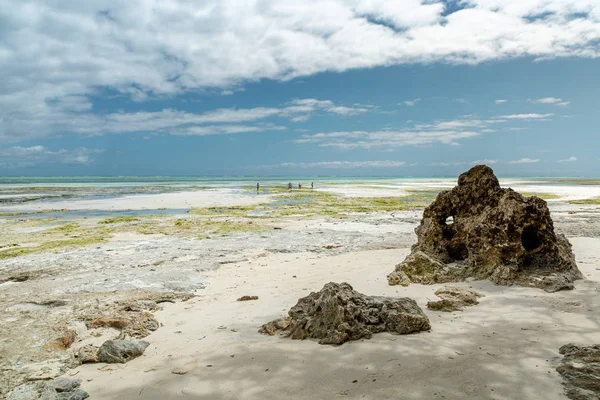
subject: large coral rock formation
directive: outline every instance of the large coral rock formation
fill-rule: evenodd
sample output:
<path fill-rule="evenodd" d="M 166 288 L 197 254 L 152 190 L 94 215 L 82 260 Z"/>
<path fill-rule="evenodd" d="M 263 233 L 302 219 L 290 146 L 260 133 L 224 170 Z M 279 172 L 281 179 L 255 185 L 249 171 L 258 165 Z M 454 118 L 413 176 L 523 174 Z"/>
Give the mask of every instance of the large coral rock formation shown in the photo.
<path fill-rule="evenodd" d="M 433 203 L 425 209 L 420 226 L 416 230 L 418 241 L 413 247 L 410 255 L 387 277 L 390 285 L 405 284 L 412 282 L 427 284 L 461 281 L 468 277 L 487 279 L 501 285 L 517 284 L 542 288 L 550 292 L 573 288 L 573 281 L 583 277 L 577 268 L 570 244 L 564 235 L 555 234 L 552 220 L 545 201 L 535 196 L 526 198 L 511 189 L 502 188 L 490 167 L 479 165 L 460 175 L 457 186 L 451 190 L 441 192 Z"/>
<path fill-rule="evenodd" d="M 320 344 L 342 344 L 347 341 L 365 338 L 370 339 L 374 333 L 387 332 L 406 334 L 430 329 L 430 323 L 427 317 L 413 299 L 407 298 L 397 298 L 373 296 L 367 296 L 356 291 L 347 283 L 327 283 L 320 292 L 314 292 L 306 297 L 299 299 L 298 303 L 289 310 L 289 318 L 279 319 L 262 326 L 259 332 L 272 335 L 278 330 L 283 330 L 286 336 L 296 339 L 317 338 Z"/>

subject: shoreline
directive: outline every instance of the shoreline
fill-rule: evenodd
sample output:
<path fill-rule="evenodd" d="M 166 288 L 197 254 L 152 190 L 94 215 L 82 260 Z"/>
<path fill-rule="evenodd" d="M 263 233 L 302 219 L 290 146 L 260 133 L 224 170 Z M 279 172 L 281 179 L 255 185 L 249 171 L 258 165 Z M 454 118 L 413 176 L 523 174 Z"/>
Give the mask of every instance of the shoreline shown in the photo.
<path fill-rule="evenodd" d="M 214 399 L 345 398 L 452 398 L 537 399 L 536 393 L 544 393 L 550 399 L 563 399 L 560 378 L 550 365 L 557 356 L 558 347 L 568 342 L 597 342 L 600 276 L 600 206 L 572 204 L 563 198 L 547 199 L 557 231 L 566 234 L 573 244 L 577 261 L 587 280 L 577 282 L 575 291 L 549 294 L 537 289 L 495 286 L 486 281 L 462 282 L 451 285 L 475 289 L 486 295 L 478 305 L 461 312 L 441 313 L 424 309 L 439 285 L 388 286 L 386 276 L 409 253 L 425 204 L 435 197 L 439 186 L 413 185 L 389 204 L 388 187 L 332 185 L 337 195 L 328 194 L 328 188 L 256 195 L 246 190 L 208 190 L 132 196 L 96 200 L 108 213 L 74 218 L 43 218 L 51 215 L 0 217 L 0 231 L 7 242 L 0 247 L 0 307 L 4 312 L 0 351 L 5 361 L 0 367 L 12 383 L 61 375 L 83 379 L 82 388 L 98 399 L 129 398 L 156 399 L 185 397 Z M 425 311 L 434 326 L 432 332 L 405 336 L 377 334 L 371 340 L 348 343 L 339 347 L 320 346 L 314 341 L 296 341 L 257 334 L 258 326 L 284 315 L 298 298 L 319 290 L 328 281 L 347 282 L 366 295 L 411 296 Z M 143 356 L 123 365 L 88 364 L 72 369 L 71 356 L 82 344 L 115 338 L 123 333 L 114 328 L 86 329 L 82 322 L 101 315 L 112 318 L 121 306 L 175 292 L 195 295 L 190 300 L 163 304 L 152 314 L 161 326 L 144 339 L 152 344 Z M 198 207 L 195 213 L 124 216 L 121 207 L 167 200 L 174 206 L 181 200 Z M 76 325 L 79 337 L 68 349 L 56 348 L 56 338 Z M 583 187 L 569 194 L 594 196 L 598 187 Z M 235 302 L 238 296 L 260 296 L 257 301 Z M 498 378 L 494 386 L 483 383 Z M 74 200 L 82 207 L 88 200 Z"/>

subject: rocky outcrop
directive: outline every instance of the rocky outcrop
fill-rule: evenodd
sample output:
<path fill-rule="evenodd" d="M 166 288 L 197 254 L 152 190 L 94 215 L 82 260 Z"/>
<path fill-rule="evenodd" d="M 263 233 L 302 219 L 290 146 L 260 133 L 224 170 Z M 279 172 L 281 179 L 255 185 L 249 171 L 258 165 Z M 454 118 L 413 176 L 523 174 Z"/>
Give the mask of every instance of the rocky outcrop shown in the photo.
<path fill-rule="evenodd" d="M 563 377 L 566 395 L 573 400 L 596 400 L 600 399 L 600 345 L 579 346 L 574 344 L 563 345 L 558 352 L 564 356 L 559 367 L 556 368 L 557 372 Z"/>
<path fill-rule="evenodd" d="M 141 340 L 108 340 L 102 344 L 97 353 L 98 361 L 106 363 L 125 363 L 142 355 L 149 344 L 148 342 Z"/>
<path fill-rule="evenodd" d="M 7 400 L 83 400 L 89 397 L 88 393 L 80 389 L 81 379 L 58 378 L 51 381 L 44 383 L 33 384 L 33 383 L 22 385 L 14 389 L 6 397 Z"/>
<path fill-rule="evenodd" d="M 410 255 L 387 277 L 391 285 L 406 285 L 412 282 L 426 284 L 461 281 L 468 277 L 479 279 L 488 279 L 500 285 L 516 284 L 541 288 L 551 292 L 563 289 L 572 289 L 574 280 L 582 278 L 582 274 L 577 268 L 570 244 L 564 235 L 555 233 L 546 201 L 534 196 L 526 198 L 511 189 L 502 188 L 490 167 L 479 165 L 460 175 L 457 186 L 451 190 L 441 192 L 433 203 L 425 209 L 421 223 L 416 229 L 418 241 L 413 247 Z"/>
<path fill-rule="evenodd" d="M 436 291 L 435 294 L 442 299 L 441 300 L 435 301 L 429 301 L 427 304 L 427 308 L 437 311 L 451 312 L 454 311 L 462 311 L 464 307 L 476 305 L 479 303 L 477 299 L 484 296 L 477 292 L 457 287 L 445 287 Z"/>
<path fill-rule="evenodd" d="M 280 328 L 285 335 L 294 339 L 301 339 L 312 338 L 319 339 L 319 344 L 330 344 L 339 345 L 351 340 L 370 339 L 374 333 L 389 332 L 400 334 L 407 334 L 431 329 L 429 320 L 413 299 L 407 298 L 396 298 L 372 296 L 367 296 L 356 291 L 347 283 L 327 283 L 320 292 L 314 292 L 306 297 L 299 299 L 298 303 L 289 310 L 289 318 L 278 319 L 262 326 L 259 332 L 273 335 Z"/>

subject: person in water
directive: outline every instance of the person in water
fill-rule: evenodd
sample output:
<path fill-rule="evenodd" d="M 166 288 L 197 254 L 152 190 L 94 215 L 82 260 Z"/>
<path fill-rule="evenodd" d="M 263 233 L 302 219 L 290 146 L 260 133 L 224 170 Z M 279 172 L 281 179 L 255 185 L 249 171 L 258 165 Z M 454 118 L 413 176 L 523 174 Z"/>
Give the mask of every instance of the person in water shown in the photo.
<path fill-rule="evenodd" d="M 298 185 L 298 189 L 301 189 L 302 187 L 301 183 L 299 181 Z"/>
<path fill-rule="evenodd" d="M 257 192 L 258 192 L 260 187 L 259 182 L 258 184 L 257 182 L 256 187 Z"/>
<path fill-rule="evenodd" d="M 314 182 L 311 182 L 311 189 L 314 189 Z"/>
<path fill-rule="evenodd" d="M 288 190 L 291 190 L 292 188 L 292 184 L 290 181 L 288 184 Z"/>

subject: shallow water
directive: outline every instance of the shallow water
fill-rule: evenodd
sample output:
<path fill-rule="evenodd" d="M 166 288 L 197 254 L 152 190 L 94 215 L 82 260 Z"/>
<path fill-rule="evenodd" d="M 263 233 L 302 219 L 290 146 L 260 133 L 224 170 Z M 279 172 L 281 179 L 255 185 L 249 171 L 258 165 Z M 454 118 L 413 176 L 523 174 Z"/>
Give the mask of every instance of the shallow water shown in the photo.
<path fill-rule="evenodd" d="M 71 219 L 94 218 L 125 216 L 137 216 L 174 215 L 178 215 L 187 214 L 190 209 L 155 209 L 133 210 L 98 210 L 94 209 L 88 210 L 61 210 L 46 212 L 38 212 L 30 210 L 17 213 L 14 215 L 3 216 L 2 218 L 13 219 L 25 218 L 32 219 L 51 219 L 55 218 L 60 219 Z"/>

